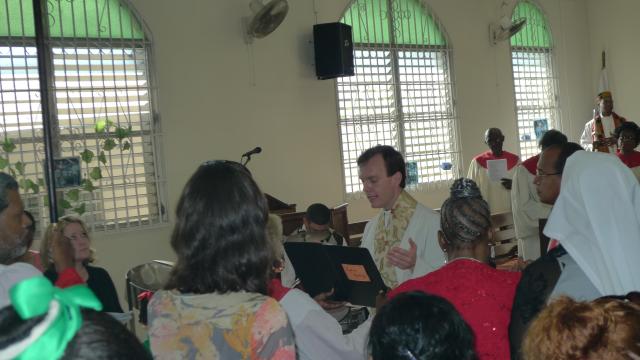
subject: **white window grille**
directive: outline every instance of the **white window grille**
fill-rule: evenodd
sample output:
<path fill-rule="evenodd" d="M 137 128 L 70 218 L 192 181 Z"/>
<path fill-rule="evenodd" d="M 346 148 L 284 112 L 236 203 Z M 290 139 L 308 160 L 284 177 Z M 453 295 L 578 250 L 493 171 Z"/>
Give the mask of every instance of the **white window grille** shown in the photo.
<path fill-rule="evenodd" d="M 356 0 L 347 9 L 340 21 L 352 26 L 354 49 L 355 76 L 338 78 L 337 83 L 338 113 L 346 194 L 362 192 L 362 186 L 358 177 L 357 157 L 365 150 L 378 144 L 391 145 L 404 154 L 407 163 L 415 163 L 418 172 L 417 184 L 434 186 L 446 184 L 460 174 L 460 156 L 458 147 L 451 64 L 452 50 L 449 46 L 442 26 L 422 3 L 417 0 Z"/>
<path fill-rule="evenodd" d="M 52 84 L 48 90 L 53 101 L 52 129 L 55 158 L 74 157 L 80 158 L 82 178 L 81 186 L 58 189 L 59 207 L 67 214 L 81 215 L 94 230 L 108 230 L 152 225 L 168 221 L 163 203 L 165 182 L 159 159 L 160 129 L 153 103 L 155 91 L 151 74 L 151 43 L 142 24 L 127 3 L 119 0 L 97 0 L 67 1 L 51 0 L 47 2 L 49 30 L 48 43 Z M 40 226 L 49 221 L 44 178 L 44 155 L 43 120 L 40 101 L 38 63 L 36 51 L 32 0 L 0 0 L 0 140 L 5 145 L 0 151 L 0 171 L 10 172 L 19 180 L 27 209 L 33 212 Z"/>
<path fill-rule="evenodd" d="M 538 142 L 541 131 L 536 132 L 534 124 L 538 120 L 538 125 L 546 119 L 547 129 L 560 127 L 560 123 L 558 107 L 558 99 L 557 80 L 554 74 L 553 65 L 553 48 L 551 32 L 544 14 L 535 4 L 529 1 L 520 1 L 514 10 L 512 19 L 527 18 L 527 24 L 521 31 L 511 38 L 511 51 L 519 142 L 521 159 L 526 159 L 538 153 Z"/>

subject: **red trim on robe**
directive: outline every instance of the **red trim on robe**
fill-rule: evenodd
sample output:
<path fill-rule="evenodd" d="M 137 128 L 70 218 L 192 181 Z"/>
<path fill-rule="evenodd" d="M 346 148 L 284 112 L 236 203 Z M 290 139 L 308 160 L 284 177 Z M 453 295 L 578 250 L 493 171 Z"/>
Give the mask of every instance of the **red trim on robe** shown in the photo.
<path fill-rule="evenodd" d="M 480 166 L 486 169 L 488 160 L 492 160 L 507 159 L 507 170 L 511 170 L 519 161 L 519 157 L 516 155 L 509 152 L 503 150 L 502 156 L 498 157 L 494 156 L 492 152 L 488 151 L 480 154 L 475 157 L 474 160 L 477 161 Z"/>
<path fill-rule="evenodd" d="M 279 301 L 292 289 L 283 286 L 281 280 L 278 278 L 274 278 L 269 282 L 268 287 L 268 295 L 278 301 Z"/>
<path fill-rule="evenodd" d="M 523 162 L 522 164 L 531 174 L 535 176 L 537 171 L 537 165 L 540 155 L 541 154 L 537 154 L 537 155 L 531 157 Z"/>
<path fill-rule="evenodd" d="M 616 154 L 624 164 L 630 168 L 634 168 L 640 166 L 640 152 L 634 150 L 631 154 L 628 154 L 624 155 L 618 150 Z"/>

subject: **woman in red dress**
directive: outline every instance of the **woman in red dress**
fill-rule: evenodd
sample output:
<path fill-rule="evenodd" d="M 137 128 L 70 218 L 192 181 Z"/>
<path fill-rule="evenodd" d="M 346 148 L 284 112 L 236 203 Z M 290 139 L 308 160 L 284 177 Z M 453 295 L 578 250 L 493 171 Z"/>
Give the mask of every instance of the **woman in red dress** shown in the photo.
<path fill-rule="evenodd" d="M 422 277 L 406 281 L 391 292 L 388 298 L 392 298 L 398 294 L 416 290 L 440 296 L 450 301 L 473 330 L 476 338 L 476 349 L 479 359 L 509 359 L 510 355 L 508 336 L 508 329 L 515 290 L 520 278 L 520 273 L 497 270 L 488 265 L 490 253 L 489 244 L 492 240 L 493 234 L 491 223 L 489 206 L 482 197 L 476 183 L 469 179 L 460 178 L 452 185 L 450 198 L 445 201 L 441 209 L 441 227 L 438 238 L 440 246 L 445 253 L 448 262 L 441 268 Z"/>

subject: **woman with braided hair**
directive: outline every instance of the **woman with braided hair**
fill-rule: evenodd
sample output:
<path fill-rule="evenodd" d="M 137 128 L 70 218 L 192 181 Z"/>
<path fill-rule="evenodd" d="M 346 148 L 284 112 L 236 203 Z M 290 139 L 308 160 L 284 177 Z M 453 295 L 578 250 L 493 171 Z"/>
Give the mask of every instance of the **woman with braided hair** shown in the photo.
<path fill-rule="evenodd" d="M 497 270 L 489 265 L 490 246 L 493 236 L 489 206 L 482 197 L 479 188 L 473 180 L 459 177 L 452 185 L 449 198 L 443 203 L 441 210 L 441 229 L 438 234 L 439 244 L 445 255 L 446 263 L 443 267 L 422 277 L 410 280 L 400 285 L 389 294 L 389 299 L 403 292 L 418 291 L 440 296 L 450 301 L 473 330 L 476 340 L 476 349 L 479 359 L 508 359 L 510 355 L 508 337 L 508 329 L 515 290 L 520 278 L 520 273 Z"/>

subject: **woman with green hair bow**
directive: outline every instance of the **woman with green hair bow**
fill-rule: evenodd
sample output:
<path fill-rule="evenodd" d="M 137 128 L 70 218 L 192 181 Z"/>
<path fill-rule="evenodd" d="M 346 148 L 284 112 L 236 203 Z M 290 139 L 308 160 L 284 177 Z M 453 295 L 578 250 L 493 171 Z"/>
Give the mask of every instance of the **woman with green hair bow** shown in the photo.
<path fill-rule="evenodd" d="M 44 277 L 35 277 L 20 282 L 10 290 L 11 305 L 0 310 L 0 359 L 132 359 L 151 359 L 150 355 L 125 327 L 107 314 L 101 312 L 102 304 L 87 286 L 79 285 L 63 289 L 56 288 Z"/>

